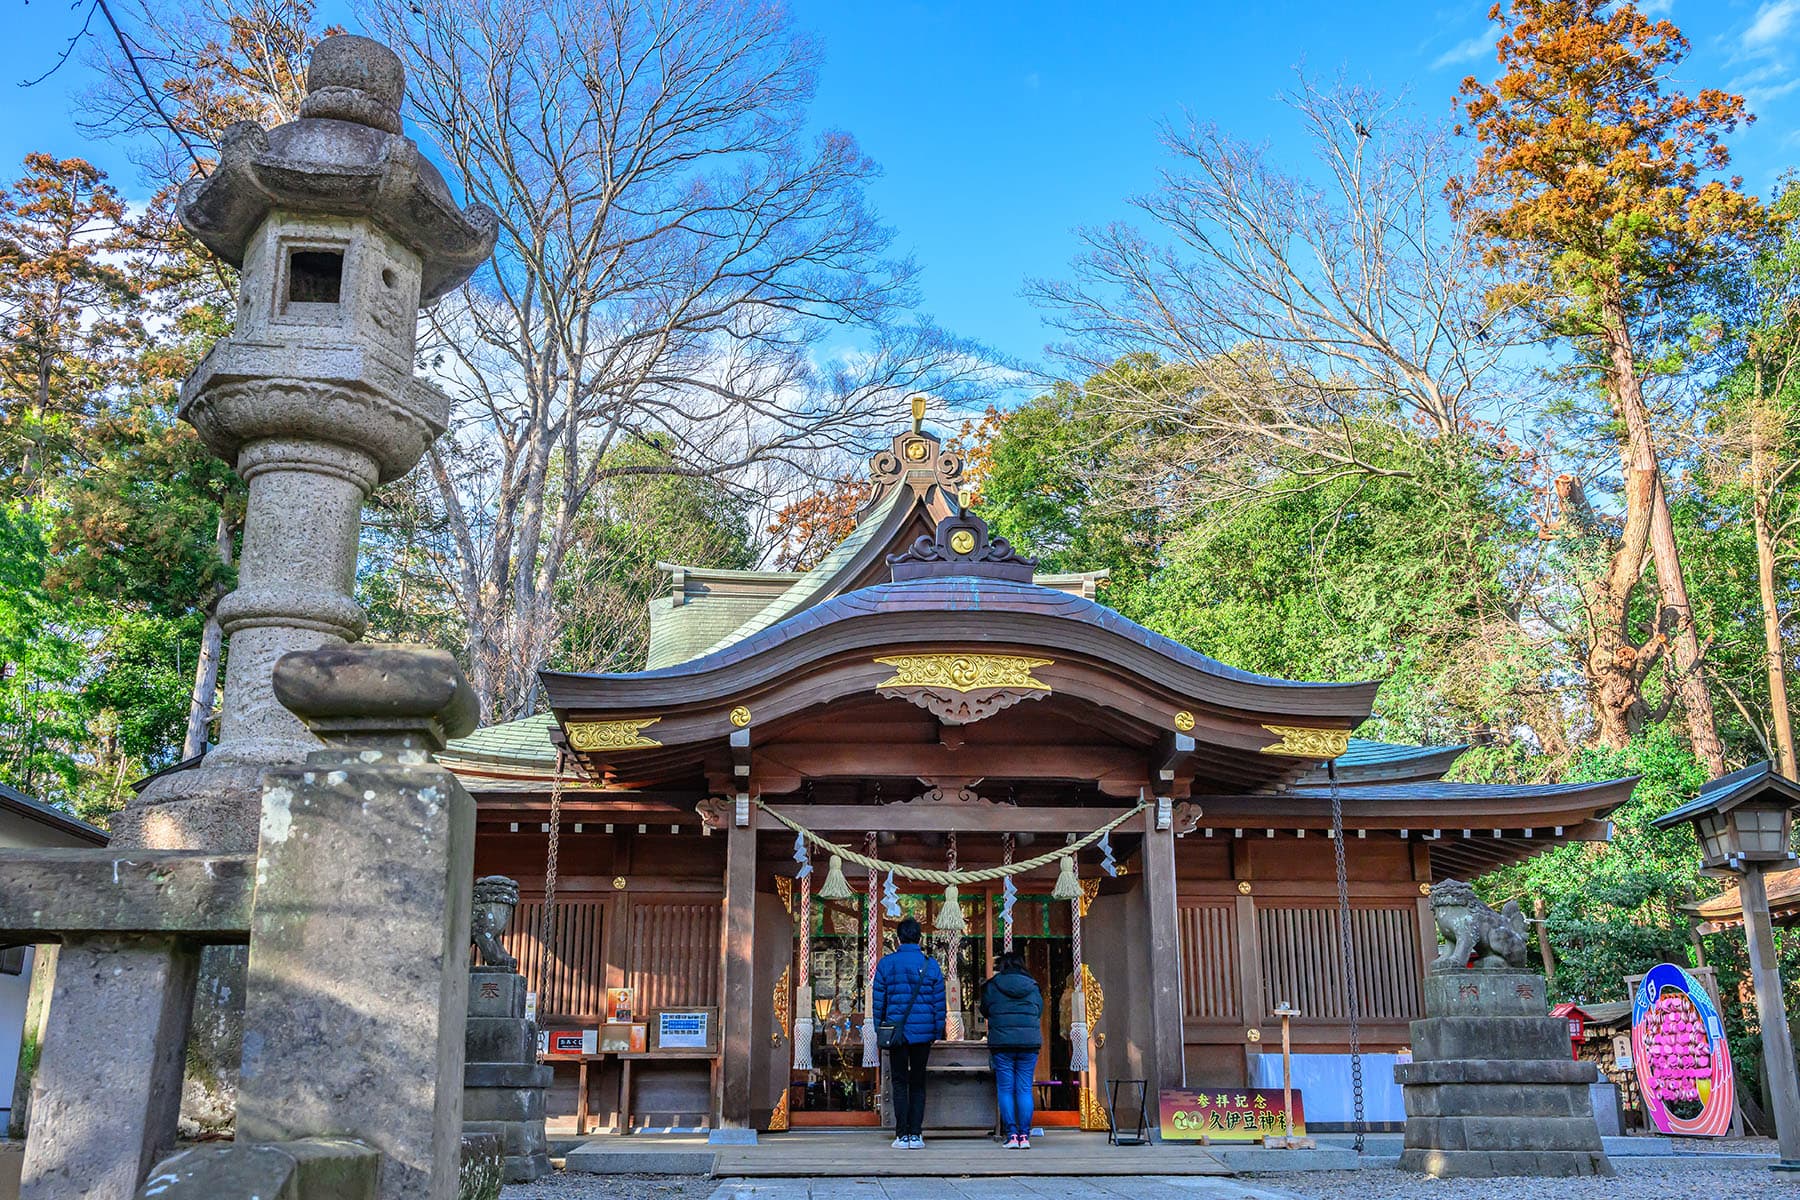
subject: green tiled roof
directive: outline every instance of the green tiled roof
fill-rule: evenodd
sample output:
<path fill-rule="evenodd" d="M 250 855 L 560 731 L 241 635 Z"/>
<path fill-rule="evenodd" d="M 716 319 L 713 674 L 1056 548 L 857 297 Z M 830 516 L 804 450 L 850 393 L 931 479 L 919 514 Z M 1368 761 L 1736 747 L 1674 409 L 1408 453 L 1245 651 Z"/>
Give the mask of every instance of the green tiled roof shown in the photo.
<path fill-rule="evenodd" d="M 766 596 L 744 595 L 710 595 L 702 598 L 690 598 L 678 605 L 673 596 L 659 596 L 650 601 L 650 632 L 645 668 L 652 670 L 697 658 L 710 647 L 755 616 L 770 603 Z"/>
<path fill-rule="evenodd" d="M 831 595 L 833 588 L 841 582 L 838 577 L 886 528 L 889 519 L 900 505 L 911 506 L 916 495 L 909 487 L 898 487 L 874 510 L 865 516 L 855 530 L 808 572 L 759 612 L 718 639 L 693 658 L 715 652 L 755 634 Z"/>
<path fill-rule="evenodd" d="M 450 741 L 443 752 L 445 757 L 466 760 L 485 760 L 555 769 L 556 751 L 550 740 L 550 731 L 554 724 L 554 714 L 542 713 L 519 720 L 480 728 L 463 738 Z"/>

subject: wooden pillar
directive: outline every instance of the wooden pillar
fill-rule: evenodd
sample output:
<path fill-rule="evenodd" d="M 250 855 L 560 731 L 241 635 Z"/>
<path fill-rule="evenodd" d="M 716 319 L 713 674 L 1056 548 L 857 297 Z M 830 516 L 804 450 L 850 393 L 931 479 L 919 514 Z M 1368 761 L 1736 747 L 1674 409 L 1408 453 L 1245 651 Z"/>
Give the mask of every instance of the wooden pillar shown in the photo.
<path fill-rule="evenodd" d="M 1749 863 L 1740 880 L 1740 898 L 1762 1039 L 1764 1044 L 1765 1080 L 1771 1099 L 1783 1172 L 1800 1168 L 1800 1080 L 1796 1079 L 1795 1061 L 1778 960 L 1775 951 L 1762 863 Z"/>
<path fill-rule="evenodd" d="M 1145 828 L 1143 897 L 1146 903 L 1150 964 L 1148 983 L 1151 1027 L 1149 1042 L 1150 1091 L 1153 1096 L 1159 1088 L 1177 1088 L 1185 1085 L 1185 1063 L 1181 989 L 1181 972 L 1173 830 L 1158 830 L 1153 809 L 1144 815 Z"/>
<path fill-rule="evenodd" d="M 754 993 L 757 811 L 752 807 L 748 824 L 729 827 L 724 884 L 725 888 L 721 943 L 721 1041 L 720 1132 L 752 1130 L 752 1022 L 756 998 Z M 735 1140 L 728 1134 L 718 1140 Z"/>

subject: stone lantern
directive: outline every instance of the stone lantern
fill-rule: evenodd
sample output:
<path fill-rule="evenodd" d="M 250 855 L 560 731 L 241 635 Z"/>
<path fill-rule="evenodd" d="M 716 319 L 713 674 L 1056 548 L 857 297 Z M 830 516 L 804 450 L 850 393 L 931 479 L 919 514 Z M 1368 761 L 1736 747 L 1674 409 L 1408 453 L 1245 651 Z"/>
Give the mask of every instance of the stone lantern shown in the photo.
<path fill-rule="evenodd" d="M 211 448 L 234 466 L 249 488 L 238 588 L 220 602 L 219 618 L 230 643 L 219 742 L 198 766 L 159 777 L 114 824 L 122 844 L 241 851 L 255 847 L 259 775 L 269 765 L 298 762 L 320 743 L 273 696 L 274 663 L 286 653 L 356 640 L 367 623 L 353 597 L 362 504 L 374 486 L 405 476 L 447 424 L 449 397 L 413 375 L 417 312 L 465 280 L 491 254 L 498 222 L 479 203 L 459 210 L 440 174 L 401 131 L 404 71 L 393 51 L 366 38 L 334 35 L 315 46 L 299 119 L 268 130 L 244 121 L 225 130 L 215 171 L 183 188 L 177 212 L 186 230 L 242 272 L 236 324 L 183 385 L 180 412 Z"/>
<path fill-rule="evenodd" d="M 1774 1118 L 1777 1126 L 1781 1170 L 1800 1170 L 1800 1087 L 1774 943 L 1764 873 L 1770 865 L 1786 865 L 1797 858 L 1790 846 L 1793 810 L 1800 802 L 1800 784 L 1777 773 L 1768 761 L 1710 781 L 1693 800 L 1654 820 L 1659 829 L 1691 822 L 1701 848 L 1703 869 L 1711 873 L 1737 876 Z"/>

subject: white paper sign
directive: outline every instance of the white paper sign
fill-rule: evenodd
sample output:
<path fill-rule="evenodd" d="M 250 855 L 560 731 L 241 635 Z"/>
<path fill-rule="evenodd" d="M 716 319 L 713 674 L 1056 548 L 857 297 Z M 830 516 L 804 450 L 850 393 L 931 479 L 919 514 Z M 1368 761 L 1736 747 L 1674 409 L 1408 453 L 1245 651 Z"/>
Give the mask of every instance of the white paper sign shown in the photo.
<path fill-rule="evenodd" d="M 658 1015 L 658 1048 L 663 1050 L 678 1049 L 706 1049 L 708 1045 L 709 1025 L 709 1013 L 702 1011 L 664 1011 Z"/>

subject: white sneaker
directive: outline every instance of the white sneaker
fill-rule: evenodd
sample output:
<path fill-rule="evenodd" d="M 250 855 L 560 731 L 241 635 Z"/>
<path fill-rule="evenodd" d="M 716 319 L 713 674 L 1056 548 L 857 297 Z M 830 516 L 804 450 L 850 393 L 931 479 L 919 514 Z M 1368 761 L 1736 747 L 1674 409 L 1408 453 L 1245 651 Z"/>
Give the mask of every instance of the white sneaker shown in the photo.
<path fill-rule="evenodd" d="M 925 1149 L 925 1143 L 921 1135 L 913 1135 L 911 1139 L 911 1149 L 921 1150 Z"/>
<path fill-rule="evenodd" d="M 893 1148 L 900 1150 L 911 1149 L 911 1138 L 904 1136 L 900 1136 L 895 1138 L 891 1144 Z"/>

